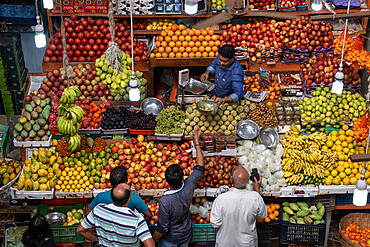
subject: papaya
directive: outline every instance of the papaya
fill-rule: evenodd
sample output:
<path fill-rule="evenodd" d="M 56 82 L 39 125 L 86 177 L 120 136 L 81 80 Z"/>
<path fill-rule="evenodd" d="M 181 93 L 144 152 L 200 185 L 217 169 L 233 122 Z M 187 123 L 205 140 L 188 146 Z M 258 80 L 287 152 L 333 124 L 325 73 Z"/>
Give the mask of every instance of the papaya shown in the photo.
<path fill-rule="evenodd" d="M 24 174 L 24 178 L 26 179 L 30 179 L 31 177 L 31 173 L 26 173 L 28 174 Z"/>
<path fill-rule="evenodd" d="M 309 215 L 310 218 L 314 220 L 321 220 L 322 218 L 322 216 L 318 214 L 313 214 Z"/>
<path fill-rule="evenodd" d="M 44 169 L 39 169 L 38 171 L 38 175 L 41 177 L 46 177 L 47 175 L 47 171 Z"/>
<path fill-rule="evenodd" d="M 298 218 L 297 223 L 300 224 L 305 224 L 304 220 L 302 218 Z"/>
<path fill-rule="evenodd" d="M 323 204 L 322 203 L 318 203 L 316 206 L 316 207 L 319 211 L 322 206 L 323 208 Z"/>
<path fill-rule="evenodd" d="M 289 203 L 289 206 L 292 210 L 297 212 L 299 209 L 298 205 L 295 203 Z"/>
<path fill-rule="evenodd" d="M 318 214 L 323 217 L 325 213 L 325 207 L 323 206 L 319 209 Z"/>
<path fill-rule="evenodd" d="M 312 224 L 313 222 L 313 221 L 309 216 L 305 216 L 307 217 L 304 217 L 304 222 L 307 224 Z"/>
<path fill-rule="evenodd" d="M 32 190 L 33 186 L 33 183 L 31 179 L 26 179 L 25 182 L 25 189 L 29 191 Z"/>
<path fill-rule="evenodd" d="M 35 181 L 33 184 L 33 190 L 35 191 L 39 190 L 40 184 L 38 181 Z"/>
<path fill-rule="evenodd" d="M 283 220 L 285 221 L 289 221 L 289 217 L 287 213 L 285 211 L 283 214 Z"/>
<path fill-rule="evenodd" d="M 11 181 L 9 177 L 7 177 L 3 179 L 3 185 L 6 185 L 7 184 Z"/>
<path fill-rule="evenodd" d="M 49 162 L 51 165 L 55 164 L 57 159 L 55 155 L 52 155 L 50 158 Z"/>
<path fill-rule="evenodd" d="M 31 177 L 33 181 L 37 181 L 39 176 L 37 175 L 39 174 L 35 173 L 34 174 L 33 173 Z"/>
<path fill-rule="evenodd" d="M 25 165 L 23 169 L 23 172 L 26 173 L 30 173 L 31 171 L 31 170 L 30 166 L 26 165 Z"/>
<path fill-rule="evenodd" d="M 50 163 L 50 159 L 46 157 L 42 157 L 41 160 L 42 163 L 45 164 L 49 164 Z"/>
<path fill-rule="evenodd" d="M 307 203 L 303 202 L 297 202 L 297 203 L 300 208 L 305 207 L 305 208 L 309 208 L 309 205 Z"/>
<path fill-rule="evenodd" d="M 289 220 L 290 223 L 296 223 L 296 220 L 292 217 L 290 217 Z"/>
<path fill-rule="evenodd" d="M 32 164 L 31 168 L 31 172 L 33 173 L 37 173 L 40 168 L 40 166 L 38 162 L 34 162 L 36 163 Z"/>
<path fill-rule="evenodd" d="M 289 214 L 289 215 L 293 215 L 294 213 L 290 207 L 286 206 L 284 206 L 283 209 L 283 211 Z"/>
<path fill-rule="evenodd" d="M 310 215 L 310 211 L 308 210 L 300 210 L 297 212 L 297 216 L 300 217 L 304 217 L 308 215 L 309 213 Z"/>
<path fill-rule="evenodd" d="M 49 184 L 50 188 L 54 188 L 57 182 L 57 178 L 55 177 L 53 177 L 53 178 L 49 180 Z"/>
<path fill-rule="evenodd" d="M 40 169 L 45 169 L 46 170 L 50 167 L 46 164 L 42 164 L 40 167 Z"/>

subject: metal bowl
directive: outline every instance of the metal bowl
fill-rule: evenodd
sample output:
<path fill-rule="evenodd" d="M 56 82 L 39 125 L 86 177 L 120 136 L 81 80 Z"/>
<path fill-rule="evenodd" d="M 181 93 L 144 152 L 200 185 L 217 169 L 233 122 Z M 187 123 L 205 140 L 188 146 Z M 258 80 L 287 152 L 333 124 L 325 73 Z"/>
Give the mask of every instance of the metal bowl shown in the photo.
<path fill-rule="evenodd" d="M 199 100 L 196 105 L 198 110 L 203 114 L 206 115 L 212 115 L 216 114 L 218 109 L 219 105 L 212 100 L 206 99 L 204 100 Z M 208 107 L 214 109 L 212 110 L 206 110 L 203 108 Z"/>
<path fill-rule="evenodd" d="M 252 139 L 256 138 L 259 134 L 259 128 L 257 124 L 254 121 L 250 120 L 242 120 L 238 122 L 236 127 L 236 131 L 239 136 L 244 139 Z"/>
<path fill-rule="evenodd" d="M 64 214 L 59 212 L 52 212 L 46 215 L 45 216 L 46 219 L 50 225 L 59 225 L 63 220 L 67 218 L 68 217 Z"/>
<path fill-rule="evenodd" d="M 275 129 L 272 128 L 267 126 L 263 126 L 265 127 L 262 127 L 259 134 L 259 138 L 262 144 L 263 144 L 268 148 L 276 148 L 279 142 L 279 138 L 278 134 Z"/>
<path fill-rule="evenodd" d="M 158 115 L 164 107 L 163 102 L 158 99 L 154 97 L 150 97 L 145 99 L 141 102 L 140 108 L 147 114 L 148 114 L 152 113 L 154 115 Z"/>

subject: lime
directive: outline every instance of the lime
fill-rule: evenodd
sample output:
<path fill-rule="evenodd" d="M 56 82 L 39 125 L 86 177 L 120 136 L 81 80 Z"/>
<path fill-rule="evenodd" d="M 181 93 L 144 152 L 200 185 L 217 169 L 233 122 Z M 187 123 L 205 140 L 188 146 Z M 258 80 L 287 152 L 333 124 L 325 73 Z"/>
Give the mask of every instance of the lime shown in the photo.
<path fill-rule="evenodd" d="M 82 218 L 83 216 L 80 212 L 76 212 L 74 215 L 74 218 L 78 220 Z"/>

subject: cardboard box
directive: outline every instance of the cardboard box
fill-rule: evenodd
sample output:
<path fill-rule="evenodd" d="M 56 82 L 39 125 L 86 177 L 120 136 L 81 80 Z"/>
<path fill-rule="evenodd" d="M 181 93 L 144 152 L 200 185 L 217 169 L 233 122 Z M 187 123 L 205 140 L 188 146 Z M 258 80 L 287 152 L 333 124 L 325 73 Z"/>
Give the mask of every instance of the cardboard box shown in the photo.
<path fill-rule="evenodd" d="M 95 13 L 96 11 L 96 0 L 86 0 L 85 11 L 87 13 Z"/>
<path fill-rule="evenodd" d="M 85 11 L 86 0 L 74 0 L 74 13 L 84 13 Z"/>
<path fill-rule="evenodd" d="M 9 128 L 7 120 L 7 117 L 4 115 L 0 115 L 0 157 L 6 157 L 6 155 L 10 152 L 10 148 L 8 144 L 9 142 L 9 136 L 8 134 Z"/>

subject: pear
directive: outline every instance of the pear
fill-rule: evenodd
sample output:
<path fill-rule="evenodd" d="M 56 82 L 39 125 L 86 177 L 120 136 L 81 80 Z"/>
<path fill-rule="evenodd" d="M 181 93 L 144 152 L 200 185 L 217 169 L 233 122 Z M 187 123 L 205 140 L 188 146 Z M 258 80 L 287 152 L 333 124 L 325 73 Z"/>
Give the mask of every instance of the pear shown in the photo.
<path fill-rule="evenodd" d="M 105 63 L 102 67 L 103 72 L 104 71 L 107 71 L 108 69 L 106 64 Z"/>

